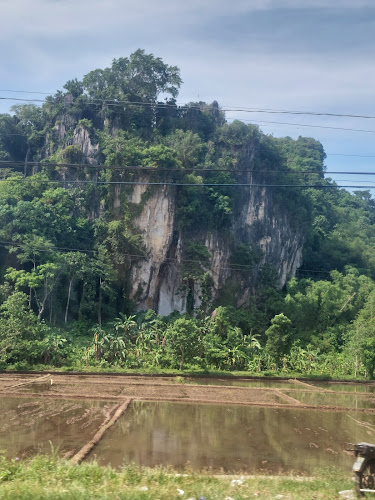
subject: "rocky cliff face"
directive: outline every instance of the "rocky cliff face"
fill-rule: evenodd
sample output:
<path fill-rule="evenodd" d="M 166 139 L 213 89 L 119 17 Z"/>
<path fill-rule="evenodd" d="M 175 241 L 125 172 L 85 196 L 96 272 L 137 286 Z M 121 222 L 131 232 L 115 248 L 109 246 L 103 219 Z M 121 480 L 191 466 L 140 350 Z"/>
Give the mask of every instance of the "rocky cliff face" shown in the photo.
<path fill-rule="evenodd" d="M 212 276 L 212 299 L 214 303 L 229 286 L 234 295 L 233 302 L 238 306 L 246 304 L 255 287 L 260 271 L 265 264 L 273 265 L 278 275 L 278 283 L 280 288 L 285 285 L 287 278 L 294 276 L 297 268 L 302 264 L 303 233 L 293 228 L 289 215 L 273 202 L 271 193 L 265 188 L 254 188 L 245 195 L 246 202 L 239 208 L 237 217 L 232 226 L 224 231 L 214 230 L 203 232 L 180 231 L 176 226 L 175 215 L 175 192 L 173 187 L 162 187 L 154 192 L 143 208 L 141 215 L 134 220 L 134 224 L 143 236 L 149 258 L 134 265 L 131 274 L 132 297 L 136 299 L 139 310 L 153 308 L 162 315 L 167 315 L 174 311 L 186 312 L 189 293 L 193 294 L 194 307 L 198 308 L 201 303 L 201 280 L 185 280 L 182 272 L 186 247 L 191 240 L 192 236 L 206 247 L 210 255 L 209 262 L 202 267 Z M 239 271 L 232 263 L 231 242 L 237 242 L 260 250 L 261 259 L 254 266 L 246 267 Z M 133 203 L 139 203 L 145 186 L 137 186 L 130 199 Z M 231 238 L 226 237 L 231 233 Z"/>
<path fill-rule="evenodd" d="M 210 275 L 210 302 L 215 303 L 224 293 L 235 306 L 246 305 L 253 294 L 265 265 L 271 266 L 277 272 L 279 288 L 283 287 L 287 279 L 294 276 L 297 268 L 302 264 L 302 252 L 304 241 L 304 234 L 293 222 L 290 214 L 283 206 L 282 202 L 275 203 L 271 187 L 242 187 L 236 202 L 231 224 L 223 229 L 204 230 L 197 228 L 180 230 L 176 214 L 176 188 L 172 186 L 155 186 L 145 203 L 142 198 L 147 189 L 146 185 L 138 184 L 128 196 L 128 201 L 139 208 L 138 214 L 132 221 L 135 228 L 143 237 L 147 257 L 132 263 L 130 274 L 130 298 L 135 301 L 139 310 L 152 308 L 162 315 L 167 315 L 176 310 L 183 313 L 190 307 L 198 308 L 202 301 L 202 281 L 199 277 L 192 278 L 183 273 L 186 262 L 186 249 L 193 240 L 207 249 L 209 257 L 201 266 L 202 272 Z M 98 145 L 93 145 L 88 132 L 82 126 L 77 126 L 65 145 L 79 145 L 89 164 L 97 164 L 100 153 Z M 253 265 L 241 266 L 233 265 L 233 247 L 238 244 L 256 251 L 259 257 Z M 254 148 L 248 147 L 245 152 L 245 162 L 250 171 L 236 175 L 239 183 L 256 183 L 251 170 L 254 158 Z M 121 217 L 121 186 L 114 186 L 113 208 Z M 57 129 L 57 135 L 62 142 L 71 123 L 63 121 Z M 99 207 L 94 217 L 103 212 Z M 142 177 L 141 182 L 149 180 Z"/>
<path fill-rule="evenodd" d="M 56 125 L 54 131 L 54 140 L 61 144 L 65 147 L 73 145 L 81 147 L 82 153 L 88 164 L 92 164 L 94 165 L 98 163 L 98 158 L 100 153 L 99 144 L 93 144 L 90 138 L 90 135 L 87 129 L 81 125 L 74 126 L 76 121 L 70 114 L 64 114 L 61 119 Z M 68 132 L 73 129 L 73 133 L 71 137 L 68 136 Z"/>

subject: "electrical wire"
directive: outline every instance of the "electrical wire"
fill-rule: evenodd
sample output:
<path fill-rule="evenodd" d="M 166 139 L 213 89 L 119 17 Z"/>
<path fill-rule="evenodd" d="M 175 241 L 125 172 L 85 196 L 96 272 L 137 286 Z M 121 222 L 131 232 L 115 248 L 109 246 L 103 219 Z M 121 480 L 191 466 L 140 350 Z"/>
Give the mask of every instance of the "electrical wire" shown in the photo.
<path fill-rule="evenodd" d="M 59 180 L 55 181 L 38 179 L 37 182 L 44 182 L 71 184 L 108 184 L 182 186 L 198 187 L 221 186 L 230 187 L 234 186 L 247 187 L 319 188 L 360 188 L 363 186 L 310 185 L 278 184 L 248 184 L 236 183 L 206 184 L 184 183 L 158 182 L 97 181 L 67 181 Z M 375 119 L 375 116 L 321 112 L 286 110 L 279 110 L 259 108 L 229 107 L 221 105 L 220 109 L 230 112 L 262 113 L 296 115 L 323 116 L 344 118 Z M 257 120 L 242 120 L 254 123 L 264 123 L 303 127 L 308 127 L 369 133 L 375 133 L 375 130 L 368 130 L 308 124 Z M 61 164 L 56 166 L 69 166 L 74 167 L 116 169 L 164 171 L 181 171 L 181 169 L 161 169 L 156 167 L 128 166 L 115 166 L 76 164 Z M 258 172 L 267 173 L 295 174 L 299 175 L 310 174 L 322 174 L 316 171 L 294 172 L 245 170 L 215 169 L 202 169 L 190 168 L 182 171 L 219 172 L 229 172 L 234 173 L 241 172 L 254 173 Z M 181 109 L 181 105 L 164 103 L 150 103 L 123 101 L 108 101 L 103 101 L 86 104 L 104 104 L 110 106 L 128 105 L 137 106 L 150 106 L 160 108 L 177 107 Z M 375 175 L 375 172 L 357 172 L 327 171 L 323 174 L 368 175 Z M 364 155 L 337 153 L 327 153 L 328 156 L 338 156 L 374 158 L 375 155 Z M 40 99 L 24 99 L 4 97 L 0 97 L 1 100 L 10 100 L 28 102 L 46 102 Z M 222 269 L 237 270 L 253 269 L 255 266 L 241 265 L 236 265 Z M 331 274 L 327 271 L 296 269 L 297 273 L 310 273 Z M 60 250 L 85 252 L 95 252 L 95 250 L 80 250 L 61 247 L 54 247 L 50 250 Z M 3 179 L 2 182 L 36 182 L 32 179 Z M 178 259 L 166 258 L 167 261 L 184 262 L 194 262 L 202 264 L 202 262 L 190 259 Z M 20 92 L 50 95 L 47 93 L 32 91 L 0 90 L 0 92 Z M 147 256 L 138 254 L 123 254 L 124 256 L 138 258 L 147 258 Z M 13 242 L 5 242 L 1 241 L 0 245 L 10 245 L 19 247 L 21 246 Z M 201 106 L 183 105 L 187 109 L 201 109 Z M 25 134 L 0 134 L 6 136 L 28 136 Z M 19 166 L 24 166 L 25 162 L 18 162 Z M 366 189 L 375 188 L 375 186 L 366 186 Z M 51 251 L 42 249 L 35 249 L 41 251 Z M 27 163 L 27 165 L 35 165 L 35 163 Z M 356 181 L 360 182 L 372 182 L 370 181 Z"/>
<path fill-rule="evenodd" d="M 33 249 L 42 252 L 49 252 L 53 250 L 70 252 L 87 253 L 95 253 L 97 250 L 87 249 L 75 249 L 63 247 L 58 247 L 54 246 L 49 249 L 37 248 Z M 240 264 L 233 264 L 233 265 L 220 268 L 223 270 L 242 271 L 249 271 L 253 270 L 256 266 L 252 265 Z M 181 262 L 197 263 L 205 267 L 205 263 L 199 260 L 192 259 L 176 258 L 165 257 L 164 261 L 180 263 Z M 323 274 L 330 275 L 330 271 L 322 270 L 296 269 L 296 272 L 300 273 L 313 274 Z M 18 248 L 22 248 L 22 245 L 14 242 L 0 241 L 0 245 L 6 248 L 9 246 L 13 246 Z M 139 254 L 123 253 L 122 255 L 128 257 L 133 258 L 137 258 L 146 259 L 150 256 L 143 254 Z M 214 271 L 211 269 L 212 273 Z"/>
<path fill-rule="evenodd" d="M 313 111 L 292 110 L 265 108 L 238 106 L 220 105 L 219 109 L 229 112 L 264 113 L 275 114 L 300 115 L 315 116 L 321 116 L 345 118 L 371 119 L 375 119 L 375 115 L 369 115 L 345 113 L 340 113 Z M 153 107 L 201 109 L 205 106 L 209 107 L 209 104 L 195 105 L 187 103 L 177 103 L 173 104 L 169 103 L 153 102 L 133 101 L 110 99 L 96 99 L 91 98 L 94 104 L 117 105 L 151 106 Z M 45 102 L 43 99 L 27 99 L 11 97 L 0 97 L 1 100 L 13 100 L 31 102 Z M 12 92 L 37 93 L 45 95 L 48 95 L 48 93 L 32 91 L 28 92 L 24 91 L 0 90 L 0 92 Z"/>
<path fill-rule="evenodd" d="M 311 274 L 313 273 L 330 275 L 331 273 L 330 271 L 318 270 L 312 270 L 300 269 L 296 269 L 296 272 L 301 273 L 306 273 Z"/>
<path fill-rule="evenodd" d="M 320 185 L 314 184 L 267 184 L 245 183 L 190 183 L 168 182 L 153 182 L 131 181 L 103 181 L 81 180 L 55 180 L 45 179 L 19 178 L 15 179 L 9 178 L 0 179 L 0 183 L 5 182 L 13 182 L 38 183 L 43 184 L 47 183 L 56 184 L 58 183 L 67 185 L 71 184 L 75 184 L 79 185 L 83 184 L 100 185 L 128 185 L 173 186 L 181 186 L 205 188 L 206 187 L 245 187 L 268 188 L 300 188 L 304 189 L 309 188 L 314 188 L 318 189 L 325 188 L 332 188 L 336 189 L 347 188 L 361 188 L 362 186 L 353 185 L 341 186 L 329 184 L 324 184 Z M 375 184 L 370 186 L 366 186 L 366 189 L 370 189 L 375 188 Z"/>
<path fill-rule="evenodd" d="M 326 129 L 344 131 L 364 133 L 371 133 L 371 134 L 375 133 L 375 130 L 361 129 L 343 127 L 327 126 L 321 125 L 307 124 L 288 122 L 275 121 L 259 120 L 255 119 L 249 120 L 243 119 L 240 121 L 245 123 L 262 124 L 275 124 L 293 126 L 305 128 L 311 128 Z M 5 134 L 1 133 L 1 135 L 6 135 L 23 136 L 27 137 L 27 135 L 21 134 Z"/>
<path fill-rule="evenodd" d="M 308 170 L 304 171 L 284 170 L 258 170 L 240 169 L 236 170 L 225 168 L 198 168 L 194 167 L 180 168 L 148 167 L 139 165 L 134 166 L 126 165 L 112 165 L 108 166 L 103 164 L 67 163 L 53 163 L 33 161 L 28 162 L 22 161 L 0 160 L 0 168 L 21 167 L 37 167 L 86 168 L 108 170 L 122 170 L 150 172 L 180 172 L 178 173 L 193 172 L 208 173 L 225 172 L 234 174 L 241 173 L 261 173 L 266 174 L 270 173 L 274 174 L 299 175 L 305 175 L 309 174 L 320 175 L 330 174 L 351 175 L 375 175 L 375 172 L 363 171 L 324 171 Z"/>
<path fill-rule="evenodd" d="M 375 155 L 350 154 L 344 153 L 333 153 L 325 152 L 326 156 L 338 156 L 347 157 L 368 158 L 375 158 Z M 0 136 L 11 136 L 30 137 L 26 134 L 14 133 L 4 133 L 0 131 Z M 284 124 L 284 122 L 260 122 L 263 123 L 277 123 Z M 301 126 L 298 124 L 294 124 L 299 126 Z M 250 121 L 245 121 L 248 122 L 252 122 Z M 300 125 L 303 126 L 307 126 L 305 125 Z M 349 129 L 344 129 L 347 130 L 351 130 Z"/>
<path fill-rule="evenodd" d="M 42 248 L 34 248 L 33 250 L 41 252 L 46 253 L 53 251 L 64 251 L 68 252 L 89 253 L 95 253 L 97 250 L 87 249 L 74 249 L 63 247 L 58 247 L 54 246 L 48 249 Z M 232 266 L 222 267 L 221 269 L 225 270 L 242 271 L 248 270 L 252 270 L 256 267 L 254 265 L 238 264 L 233 264 Z M 163 261 L 175 262 L 179 263 L 182 262 L 197 263 L 205 267 L 205 264 L 209 264 L 199 260 L 193 259 L 175 258 L 165 257 Z M 149 256 L 144 254 L 139 254 L 123 253 L 120 255 L 128 257 L 133 258 L 149 259 Z M 22 244 L 13 242 L 0 241 L 0 246 L 7 248 L 8 246 L 12 246 L 18 248 L 22 248 Z"/>
<path fill-rule="evenodd" d="M 335 153 L 326 153 L 327 156 L 335 156 L 352 157 L 370 158 L 375 158 L 375 155 L 367 155 L 353 154 Z"/>
<path fill-rule="evenodd" d="M 51 92 L 32 91 L 17 90 L 5 89 L 1 89 L 0 92 L 6 92 L 19 93 L 36 94 L 47 95 L 51 95 Z"/>
<path fill-rule="evenodd" d="M 241 122 L 251 123 L 255 123 L 255 124 L 259 123 L 278 124 L 292 126 L 312 128 L 327 129 L 344 131 L 370 133 L 375 133 L 375 130 L 359 129 L 343 127 L 328 126 L 320 125 L 307 124 L 287 122 L 274 121 L 258 120 L 248 120 L 242 119 Z"/>
<path fill-rule="evenodd" d="M 81 180 L 59 180 L 24 178 L 19 178 L 15 179 L 9 178 L 0 179 L 0 183 L 7 182 L 12 183 L 23 182 L 27 183 L 54 184 L 60 184 L 69 185 L 73 184 L 78 185 L 85 185 L 90 184 L 95 186 L 98 185 L 133 185 L 160 186 L 191 187 L 199 188 L 212 187 L 240 187 L 263 188 L 289 188 L 293 189 L 297 188 L 304 189 L 360 189 L 375 189 L 375 185 L 366 186 L 350 185 L 322 184 L 266 184 L 244 183 L 189 183 L 167 182 L 151 182 L 129 181 L 103 181 Z"/>

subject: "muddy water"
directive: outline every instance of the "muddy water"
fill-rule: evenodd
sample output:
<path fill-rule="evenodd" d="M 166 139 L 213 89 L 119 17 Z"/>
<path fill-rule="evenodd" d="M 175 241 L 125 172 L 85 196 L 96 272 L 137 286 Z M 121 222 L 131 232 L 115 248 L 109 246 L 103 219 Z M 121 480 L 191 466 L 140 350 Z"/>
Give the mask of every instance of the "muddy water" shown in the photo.
<path fill-rule="evenodd" d="M 301 402 L 302 404 L 311 405 L 336 406 L 343 408 L 352 408 L 356 409 L 367 408 L 375 408 L 375 394 L 373 398 L 365 395 L 365 392 L 361 395 L 351 394 L 334 394 L 327 392 L 301 391 L 284 391 L 285 394 L 294 398 Z"/>
<path fill-rule="evenodd" d="M 33 382 L 29 375 L 24 379 L 19 380 L 0 377 L 0 386 L 5 388 L 20 381 L 26 381 L 30 383 L 20 387 L 16 390 L 23 392 L 37 393 L 46 392 L 54 393 L 59 392 L 66 392 L 67 388 L 69 387 L 81 390 L 86 390 L 88 386 L 94 384 L 101 388 L 106 390 L 105 385 L 112 387 L 111 394 L 116 395 L 121 394 L 121 389 L 116 392 L 114 386 L 124 386 L 130 384 L 135 384 L 158 385 L 163 384 L 179 386 L 188 385 L 217 386 L 228 386 L 254 388 L 283 389 L 287 390 L 289 389 L 314 390 L 326 389 L 339 392 L 356 392 L 361 393 L 365 392 L 370 393 L 375 392 L 375 384 L 357 384 L 325 382 L 310 382 L 302 384 L 288 380 L 246 379 L 236 378 L 173 377 L 114 376 L 110 377 L 106 376 L 86 375 L 69 376 L 58 374 L 53 374 L 50 379 Z"/>
<path fill-rule="evenodd" d="M 322 388 L 335 391 L 351 392 L 368 393 L 375 393 L 375 384 L 371 383 L 359 384 L 361 383 L 333 383 L 327 382 L 325 383 L 313 382 L 310 384 L 318 388 Z"/>
<path fill-rule="evenodd" d="M 343 413 L 250 407 L 134 402 L 117 424 L 108 431 L 95 450 L 95 455 L 101 465 L 110 464 L 117 466 L 131 462 L 147 466 L 170 465 L 181 469 L 188 465 L 194 469 L 210 468 L 215 471 L 234 472 L 242 471 L 250 473 L 268 471 L 275 473 L 292 471 L 312 473 L 315 469 L 334 465 L 349 471 L 353 460 L 352 456 L 344 451 L 349 442 L 375 441 L 375 416 L 352 413 L 355 417 Z"/>
<path fill-rule="evenodd" d="M 41 452 L 49 454 L 54 447 L 62 455 L 68 452 L 78 451 L 93 435 L 104 419 L 109 406 L 102 402 L 84 401 L 77 401 L 25 398 L 1 397 L 0 402 L 0 451 L 8 458 L 23 458 Z"/>
<path fill-rule="evenodd" d="M 185 378 L 182 380 L 177 378 L 177 383 L 181 383 L 201 385 L 211 385 L 234 386 L 245 387 L 264 388 L 268 388 L 287 389 L 296 388 L 296 384 L 292 382 L 285 381 L 265 380 L 257 380 L 237 379 L 225 378 L 221 379 L 217 378 Z"/>

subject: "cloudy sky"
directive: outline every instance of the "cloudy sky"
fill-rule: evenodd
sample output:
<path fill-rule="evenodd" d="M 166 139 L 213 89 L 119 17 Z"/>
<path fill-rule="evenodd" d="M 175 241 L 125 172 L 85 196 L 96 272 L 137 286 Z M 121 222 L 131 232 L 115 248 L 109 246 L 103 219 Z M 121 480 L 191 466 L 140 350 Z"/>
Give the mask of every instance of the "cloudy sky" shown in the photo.
<path fill-rule="evenodd" d="M 179 66 L 184 83 L 180 91 L 179 102 L 194 100 L 217 101 L 224 106 L 285 110 L 291 110 L 375 116 L 375 0 L 231 0 L 47 0 L 0 0 L 2 20 L 0 34 L 2 57 L 0 69 L 0 97 L 44 97 L 33 94 L 16 94 L 9 90 L 56 92 L 68 79 L 81 77 L 91 70 L 108 66 L 113 58 L 128 56 L 139 47 L 162 58 L 166 63 Z M 321 140 L 327 153 L 327 170 L 375 171 L 375 119 L 259 113 L 230 112 L 226 116 L 258 123 L 264 132 L 278 136 L 308 135 Z M 344 180 L 339 184 L 352 184 L 355 180 L 365 187 L 370 177 L 337 175 L 331 177 Z M 1 99 L 0 112 L 7 112 L 13 101 Z M 349 131 L 345 127 L 360 131 Z"/>

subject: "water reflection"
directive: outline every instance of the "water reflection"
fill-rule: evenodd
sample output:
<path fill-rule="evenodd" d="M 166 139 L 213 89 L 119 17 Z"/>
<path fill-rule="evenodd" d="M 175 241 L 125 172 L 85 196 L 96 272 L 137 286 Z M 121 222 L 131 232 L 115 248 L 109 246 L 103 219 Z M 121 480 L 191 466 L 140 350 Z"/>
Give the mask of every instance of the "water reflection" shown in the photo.
<path fill-rule="evenodd" d="M 109 430 L 96 449 L 95 454 L 100 463 L 116 466 L 133 461 L 145 466 L 166 465 L 182 468 L 187 464 L 196 469 L 210 468 L 216 471 L 234 472 L 243 471 L 251 473 L 260 471 L 283 472 L 291 471 L 311 473 L 314 469 L 333 465 L 349 469 L 354 459 L 344 451 L 350 442 L 375 440 L 375 416 L 355 414 L 355 419 L 345 413 L 251 407 L 134 402 L 116 425 Z"/>
<path fill-rule="evenodd" d="M 322 388 L 335 391 L 351 392 L 368 393 L 375 393 L 375 383 L 349 383 L 319 382 L 312 382 L 312 384 L 318 388 Z"/>
<path fill-rule="evenodd" d="M 375 408 L 375 400 L 370 397 L 366 397 L 363 392 L 361 397 L 360 393 L 357 394 L 346 394 L 309 391 L 284 391 L 284 393 L 298 400 L 303 404 L 314 405 L 320 405 L 359 409 L 366 408 Z"/>
<path fill-rule="evenodd" d="M 180 383 L 202 385 L 236 386 L 243 387 L 273 388 L 288 389 L 295 388 L 296 386 L 295 382 L 285 381 L 267 380 L 261 379 L 257 380 L 253 379 L 243 379 L 221 378 L 187 378 L 189 377 L 183 379 L 179 378 L 174 380 L 175 382 Z"/>

